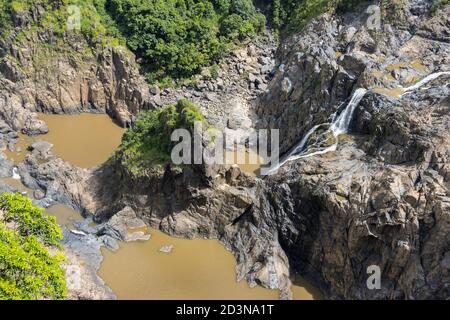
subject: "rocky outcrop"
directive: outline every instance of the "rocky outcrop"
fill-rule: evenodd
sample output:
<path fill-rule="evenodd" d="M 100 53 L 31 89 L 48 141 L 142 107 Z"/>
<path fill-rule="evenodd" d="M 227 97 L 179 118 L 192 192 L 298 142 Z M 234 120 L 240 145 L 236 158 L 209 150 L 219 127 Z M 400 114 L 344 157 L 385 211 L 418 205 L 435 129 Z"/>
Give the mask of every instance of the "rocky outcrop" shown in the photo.
<path fill-rule="evenodd" d="M 268 93 L 262 96 L 258 113 L 267 119 L 268 125 L 280 129 L 282 151 L 288 150 L 313 126 L 322 123 L 330 123 L 333 116 L 341 112 L 356 87 L 372 89 L 363 99 L 356 110 L 351 125 L 351 135 L 341 136 L 337 150 L 326 155 L 300 159 L 288 163 L 273 177 L 265 179 L 266 190 L 265 201 L 270 204 L 259 212 L 265 221 L 274 221 L 280 243 L 290 260 L 292 267 L 314 281 L 330 298 L 375 299 L 448 299 L 449 270 L 446 263 L 450 242 L 448 234 L 450 211 L 448 204 L 449 187 L 448 172 L 450 138 L 448 127 L 450 117 L 448 76 L 443 76 L 421 88 L 404 94 L 407 87 L 433 72 L 447 71 L 450 48 L 448 43 L 435 40 L 449 32 L 444 12 L 450 12 L 447 5 L 435 18 L 428 15 L 429 6 L 425 4 L 421 10 L 415 10 L 421 1 L 411 1 L 402 8 L 403 18 L 393 22 L 388 15 L 383 16 L 382 33 L 372 33 L 365 25 L 365 7 L 347 17 L 325 16 L 314 22 L 301 34 L 286 40 L 286 45 L 279 50 L 280 69 L 269 87 Z M 378 266 L 381 272 L 381 289 L 371 291 L 366 284 L 369 266 Z"/>
<path fill-rule="evenodd" d="M 72 300 L 111 300 L 116 299 L 115 295 L 112 291 L 97 274 L 97 272 L 103 259 L 100 249 L 110 239 L 106 237 L 98 237 L 93 234 L 89 234 L 82 232 L 76 232 L 63 227 L 63 240 L 62 244 L 64 248 L 63 252 L 66 259 L 64 266 L 66 273 L 66 277 L 68 292 L 68 298 Z"/>
<path fill-rule="evenodd" d="M 149 91 L 144 79 L 138 72 L 134 57 L 127 49 L 118 45 L 105 46 L 100 43 L 92 43 L 79 33 L 69 32 L 56 36 L 51 29 L 33 29 L 28 25 L 39 18 L 43 11 L 37 3 L 28 16 L 15 23 L 22 21 L 7 38 L 0 41 L 0 117 L 13 129 L 30 135 L 46 133 L 48 130 L 43 122 L 37 119 L 36 112 L 57 113 L 69 113 L 89 112 L 108 113 L 124 126 L 130 124 L 140 109 L 148 107 Z"/>
<path fill-rule="evenodd" d="M 430 13 L 430 1 L 410 1 L 393 1 L 382 12 L 381 25 L 374 29 L 367 24 L 367 3 L 362 4 L 355 12 L 339 15 L 324 15 L 313 21 L 300 33 L 282 41 L 274 62 L 263 61 L 259 69 L 232 85 L 231 93 L 219 88 L 217 81 L 203 79 L 199 89 L 182 88 L 177 91 L 151 89 L 152 101 L 170 102 L 185 94 L 198 100 L 208 119 L 219 127 L 234 130 L 254 127 L 280 129 L 281 152 L 286 152 L 298 143 L 308 130 L 323 122 L 328 128 L 334 117 L 340 115 L 357 88 L 369 89 L 353 113 L 348 133 L 339 135 L 336 150 L 324 154 L 287 161 L 273 176 L 257 178 L 246 175 L 236 167 L 185 166 L 181 168 L 169 166 L 142 176 L 134 176 L 113 159 L 94 171 L 78 169 L 47 152 L 34 152 L 18 167 L 25 185 L 39 190 L 48 197 L 78 209 L 86 215 L 94 214 L 97 222 L 107 222 L 96 236 L 127 239 L 126 225 L 141 220 L 172 235 L 217 238 L 233 252 L 237 260 L 238 279 L 247 279 L 252 286 L 258 283 L 268 287 L 281 289 L 281 298 L 289 298 L 290 274 L 299 272 L 323 290 L 325 297 L 339 299 L 445 299 L 449 297 L 450 213 L 450 129 L 449 76 L 444 75 L 420 88 L 406 90 L 432 72 L 448 71 L 450 48 L 446 37 L 450 32 L 447 18 L 450 8 L 448 4 L 432 17 Z M 241 97 L 247 106 L 243 117 L 239 117 L 239 107 L 221 111 L 227 104 L 215 103 L 222 96 L 231 101 L 232 96 Z M 380 269 L 381 289 L 371 290 L 367 285 L 368 269 L 371 265 Z M 238 94 L 241 83 L 248 90 L 257 89 L 258 99 L 254 101 Z M 255 64 L 255 59 L 247 52 L 248 64 Z M 239 75 L 244 68 L 238 68 L 228 76 Z M 2 127 L 7 132 L 12 125 L 7 121 Z M 265 78 L 260 88 L 258 77 Z"/>
<path fill-rule="evenodd" d="M 304 159 L 286 166 L 277 176 L 267 180 L 271 217 L 276 219 L 280 242 L 290 258 L 293 267 L 316 281 L 331 298 L 376 299 L 415 299 L 448 298 L 449 273 L 444 261 L 450 241 L 448 234 L 450 213 L 448 203 L 448 170 L 450 141 L 448 133 L 449 108 L 444 102 L 449 90 L 439 87 L 404 100 L 398 108 L 388 105 L 374 117 L 384 118 L 379 122 L 375 119 L 369 136 L 364 136 L 342 142 L 336 152 L 323 157 Z M 366 284 L 368 277 L 367 268 L 372 265 L 378 266 L 381 271 L 381 290 L 369 290 Z M 445 120 L 440 119 L 445 108 Z"/>
<path fill-rule="evenodd" d="M 258 120 L 253 107 L 258 96 L 267 90 L 268 84 L 273 77 L 275 69 L 275 63 L 274 54 L 276 50 L 276 42 L 268 31 L 241 48 L 236 49 L 219 64 L 205 69 L 188 83 L 177 88 L 169 88 L 162 90 L 155 86 L 150 87 L 150 104 L 155 107 L 171 104 L 175 104 L 179 100 L 185 98 L 195 103 L 208 121 L 212 125 L 216 128 L 224 131 L 228 134 L 235 136 L 237 141 L 245 140 L 244 135 L 248 138 L 248 134 Z"/>

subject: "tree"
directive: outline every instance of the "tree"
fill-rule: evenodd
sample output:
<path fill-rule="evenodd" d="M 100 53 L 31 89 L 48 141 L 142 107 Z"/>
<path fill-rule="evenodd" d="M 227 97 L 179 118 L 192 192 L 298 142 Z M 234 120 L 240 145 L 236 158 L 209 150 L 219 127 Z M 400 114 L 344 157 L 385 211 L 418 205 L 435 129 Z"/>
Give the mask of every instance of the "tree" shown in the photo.
<path fill-rule="evenodd" d="M 135 54 L 141 59 L 143 68 L 150 82 L 187 78 L 199 72 L 202 67 L 215 63 L 237 39 L 241 40 L 253 36 L 262 29 L 265 22 L 263 15 L 257 12 L 251 0 L 128 0 L 106 0 L 105 9 L 118 25 L 120 30 L 125 37 L 128 45 Z"/>
<path fill-rule="evenodd" d="M 62 253 L 52 253 L 49 248 L 61 248 L 58 242 L 62 237 L 62 233 L 54 217 L 45 216 L 43 208 L 32 205 L 31 200 L 18 193 L 3 193 L 0 197 L 0 299 L 27 299 L 64 299 L 67 292 L 64 271 L 61 265 L 64 260 Z"/>

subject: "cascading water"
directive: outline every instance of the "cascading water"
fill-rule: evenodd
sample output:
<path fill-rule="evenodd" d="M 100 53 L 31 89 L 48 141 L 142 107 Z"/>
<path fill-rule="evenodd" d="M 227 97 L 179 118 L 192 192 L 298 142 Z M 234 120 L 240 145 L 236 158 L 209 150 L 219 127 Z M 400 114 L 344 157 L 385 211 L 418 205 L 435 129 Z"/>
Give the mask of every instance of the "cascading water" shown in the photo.
<path fill-rule="evenodd" d="M 288 158 L 291 156 L 295 155 L 302 152 L 304 149 L 304 148 L 310 137 L 321 125 L 316 125 L 307 132 L 304 136 L 300 142 L 287 157 Z"/>
<path fill-rule="evenodd" d="M 350 101 L 345 109 L 333 122 L 330 129 L 332 130 L 334 137 L 336 137 L 341 134 L 347 133 L 355 110 L 368 90 L 364 88 L 358 88 L 354 93 Z"/>
<path fill-rule="evenodd" d="M 340 115 L 334 118 L 330 128 L 336 141 L 333 145 L 326 148 L 309 154 L 304 154 L 303 151 L 309 139 L 323 124 L 317 125 L 312 128 L 306 133 L 302 139 L 285 158 L 285 159 L 269 171 L 269 175 L 277 170 L 287 162 L 303 158 L 309 157 L 334 151 L 337 149 L 337 138 L 339 135 L 347 132 L 349 127 L 355 110 L 366 93 L 368 89 L 360 88 L 355 91 L 350 101 Z"/>
<path fill-rule="evenodd" d="M 414 91 L 418 89 L 429 82 L 434 80 L 441 76 L 446 75 L 450 75 L 450 72 L 438 72 L 431 74 L 426 77 L 417 83 L 409 87 L 404 89 L 404 91 L 403 95 L 404 95 L 412 91 Z"/>
<path fill-rule="evenodd" d="M 287 162 L 293 160 L 291 159 L 299 154 L 301 154 L 309 138 L 321 125 L 316 125 L 307 132 L 302 139 L 293 149 L 283 160 L 274 167 L 268 172 L 269 175 L 277 170 Z"/>
<path fill-rule="evenodd" d="M 21 177 L 18 171 L 18 168 L 16 167 L 13 168 L 13 173 L 12 178 L 16 180 L 21 180 Z"/>
<path fill-rule="evenodd" d="M 269 171 L 269 174 L 273 173 L 281 167 L 287 162 L 300 159 L 328 153 L 329 152 L 336 151 L 338 143 L 337 139 L 339 135 L 347 133 L 355 110 L 368 91 L 366 88 L 359 88 L 354 93 L 350 101 L 340 115 L 334 117 L 330 127 L 331 132 L 336 140 L 334 144 L 324 149 L 309 153 L 304 152 L 305 147 L 309 139 L 323 124 L 314 126 L 304 135 L 302 139 L 283 160 Z M 429 75 L 414 85 L 404 89 L 403 95 L 420 88 L 424 85 L 444 75 L 450 75 L 450 72 L 437 72 Z"/>

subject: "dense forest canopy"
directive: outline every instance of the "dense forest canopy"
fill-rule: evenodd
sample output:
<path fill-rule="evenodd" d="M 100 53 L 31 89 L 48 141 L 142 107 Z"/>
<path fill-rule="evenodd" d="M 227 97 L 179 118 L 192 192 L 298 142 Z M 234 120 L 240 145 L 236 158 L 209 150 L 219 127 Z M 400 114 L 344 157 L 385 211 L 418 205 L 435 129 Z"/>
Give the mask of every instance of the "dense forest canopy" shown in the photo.
<path fill-rule="evenodd" d="M 324 12 L 337 10 L 341 12 L 352 10 L 364 0 L 266 0 L 258 1 L 258 9 L 252 0 L 60 0 L 56 1 L 46 0 L 0 0 L 0 36 L 5 37 L 11 34 L 14 25 L 20 25 L 24 32 L 50 30 L 61 37 L 67 32 L 67 20 L 72 13 L 70 6 L 78 6 L 80 15 L 80 32 L 92 42 L 104 45 L 126 44 L 136 55 L 143 72 L 151 83 L 158 82 L 167 85 L 171 85 L 180 80 L 187 79 L 196 74 L 204 67 L 214 65 L 232 48 L 262 32 L 268 24 L 275 35 L 285 36 L 298 31 L 306 25 L 311 19 Z M 449 0 L 433 0 L 433 11 L 449 2 Z M 390 1 L 384 1 L 391 7 Z"/>
<path fill-rule="evenodd" d="M 255 9 L 251 0 L 105 0 L 105 9 L 114 19 L 131 50 L 141 59 L 150 81 L 161 80 L 166 77 L 175 78 L 185 78 L 191 76 L 199 71 L 201 67 L 208 65 L 217 61 L 224 52 L 234 44 L 255 35 L 265 27 L 265 17 Z"/>

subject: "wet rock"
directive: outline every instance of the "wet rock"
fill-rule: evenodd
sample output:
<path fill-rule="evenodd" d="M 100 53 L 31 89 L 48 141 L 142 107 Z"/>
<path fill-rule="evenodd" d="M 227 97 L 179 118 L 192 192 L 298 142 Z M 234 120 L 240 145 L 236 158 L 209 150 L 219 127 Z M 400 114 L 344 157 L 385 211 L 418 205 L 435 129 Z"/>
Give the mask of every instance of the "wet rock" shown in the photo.
<path fill-rule="evenodd" d="M 118 240 L 125 241 L 147 240 L 150 239 L 150 235 L 145 233 L 141 231 L 133 231 L 145 228 L 144 229 L 148 228 L 145 222 L 138 218 L 134 210 L 129 207 L 125 207 L 124 209 L 120 211 L 111 218 L 103 227 L 99 232 L 99 234 L 108 235 Z"/>
<path fill-rule="evenodd" d="M 171 253 L 173 251 L 174 247 L 173 245 L 166 245 L 162 246 L 159 250 L 159 252 L 167 254 Z"/>
<path fill-rule="evenodd" d="M 12 171 L 14 166 L 14 162 L 8 160 L 4 154 L 0 152 L 0 178 L 11 177 L 12 175 Z"/>
<path fill-rule="evenodd" d="M 117 251 L 120 248 L 118 243 L 117 240 L 109 236 L 104 236 L 103 235 L 102 240 L 105 246 L 109 249 L 113 251 Z"/>
<path fill-rule="evenodd" d="M 64 250 L 63 252 L 66 258 L 66 262 L 64 268 L 66 271 L 66 278 L 68 290 L 68 295 L 69 299 L 86 300 L 107 300 L 116 299 L 115 295 L 112 291 L 97 274 L 100 265 L 103 258 L 100 249 L 104 244 L 104 240 L 93 235 L 89 235 L 81 237 L 72 233 L 64 227 L 63 232 L 64 237 L 62 243 Z"/>
<path fill-rule="evenodd" d="M 34 142 L 34 143 L 30 145 L 28 149 L 33 152 L 35 152 L 41 155 L 45 155 L 46 154 L 53 148 L 53 144 L 50 143 L 45 141 L 37 141 L 39 142 Z"/>
<path fill-rule="evenodd" d="M 37 200 L 43 200 L 41 199 L 45 198 L 45 194 L 42 190 L 38 189 L 33 192 L 34 199 L 35 198 Z"/>

